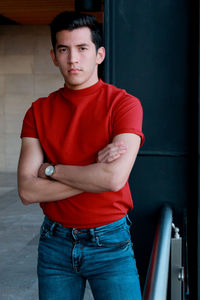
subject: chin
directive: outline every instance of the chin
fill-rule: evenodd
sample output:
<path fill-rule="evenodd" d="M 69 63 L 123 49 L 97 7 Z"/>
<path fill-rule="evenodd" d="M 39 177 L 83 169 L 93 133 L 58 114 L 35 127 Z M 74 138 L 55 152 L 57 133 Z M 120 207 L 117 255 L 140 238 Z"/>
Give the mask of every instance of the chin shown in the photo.
<path fill-rule="evenodd" d="M 76 88 L 76 89 L 80 87 L 80 88 L 85 85 L 85 82 L 83 81 L 76 80 L 72 80 L 68 81 L 70 80 L 65 80 L 65 82 L 67 86 L 73 88 L 71 89 L 75 88 Z"/>
<path fill-rule="evenodd" d="M 69 78 L 71 79 L 67 78 L 64 80 L 70 85 L 81 85 L 85 82 L 84 81 L 78 78 Z"/>
<path fill-rule="evenodd" d="M 71 89 L 75 90 L 82 89 L 83 88 L 83 84 L 76 83 L 72 83 L 66 82 L 66 86 Z"/>

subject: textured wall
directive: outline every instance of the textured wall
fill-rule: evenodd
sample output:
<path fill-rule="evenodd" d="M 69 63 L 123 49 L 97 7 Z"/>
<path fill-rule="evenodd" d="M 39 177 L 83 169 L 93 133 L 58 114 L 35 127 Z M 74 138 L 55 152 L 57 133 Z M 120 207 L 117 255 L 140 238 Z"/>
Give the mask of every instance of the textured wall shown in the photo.
<path fill-rule="evenodd" d="M 58 70 L 53 64 L 50 57 L 49 52 L 51 48 L 49 26 L 33 26 L 10 25 L 6 26 L 0 26 L 0 172 L 16 172 L 21 142 L 19 137 L 23 118 L 26 111 L 34 100 L 42 96 L 46 96 L 52 91 L 63 86 L 63 79 Z"/>

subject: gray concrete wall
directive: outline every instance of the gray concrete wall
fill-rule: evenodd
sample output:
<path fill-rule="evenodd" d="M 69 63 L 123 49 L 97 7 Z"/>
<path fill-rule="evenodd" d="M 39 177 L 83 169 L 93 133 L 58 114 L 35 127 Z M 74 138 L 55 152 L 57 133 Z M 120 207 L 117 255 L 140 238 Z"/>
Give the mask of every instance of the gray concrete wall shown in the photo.
<path fill-rule="evenodd" d="M 35 26 L 10 25 L 6 26 L 0 26 L 0 172 L 16 172 L 21 142 L 20 137 L 21 125 L 25 113 L 33 101 L 42 96 L 46 96 L 52 91 L 63 86 L 63 79 L 58 70 L 52 63 L 49 52 L 51 48 L 49 27 L 45 25 Z"/>

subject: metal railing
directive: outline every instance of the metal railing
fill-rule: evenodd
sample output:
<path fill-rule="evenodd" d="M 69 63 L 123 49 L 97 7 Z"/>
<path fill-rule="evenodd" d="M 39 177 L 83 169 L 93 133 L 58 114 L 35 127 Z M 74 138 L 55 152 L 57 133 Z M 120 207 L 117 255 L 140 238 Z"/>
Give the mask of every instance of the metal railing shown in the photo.
<path fill-rule="evenodd" d="M 184 292 L 185 270 L 182 264 L 182 239 L 180 236 L 179 232 L 179 228 L 177 228 L 172 222 L 172 226 L 174 233 L 174 237 L 171 238 L 171 276 L 170 280 L 171 284 L 171 300 L 182 300 L 183 298 Z"/>
<path fill-rule="evenodd" d="M 167 296 L 168 278 L 169 269 L 170 249 L 171 238 L 172 222 L 172 210 L 167 204 L 161 209 L 160 220 L 156 228 L 156 230 L 152 252 L 150 262 L 143 294 L 143 300 L 166 300 Z"/>

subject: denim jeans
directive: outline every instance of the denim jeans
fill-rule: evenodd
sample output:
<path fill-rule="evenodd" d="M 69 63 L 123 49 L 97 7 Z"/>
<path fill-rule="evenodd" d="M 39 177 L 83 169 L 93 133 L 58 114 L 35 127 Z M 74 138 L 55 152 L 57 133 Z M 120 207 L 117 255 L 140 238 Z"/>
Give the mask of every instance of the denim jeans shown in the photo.
<path fill-rule="evenodd" d="M 129 231 L 130 223 L 128 217 L 119 220 L 104 226 L 97 227 L 92 229 L 86 229 L 66 228 L 57 223 L 45 218 L 44 222 L 41 228 L 41 233 L 38 251 L 38 268 L 39 290 L 39 300 L 83 300 L 86 281 L 88 279 L 95 300 L 141 300 L 140 284 Z"/>

